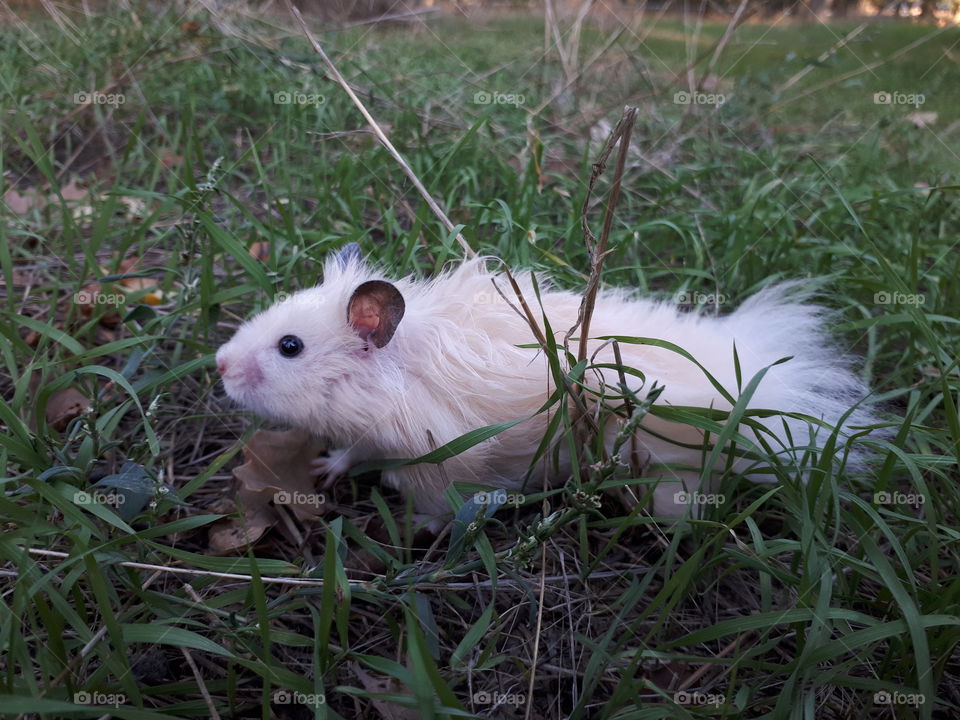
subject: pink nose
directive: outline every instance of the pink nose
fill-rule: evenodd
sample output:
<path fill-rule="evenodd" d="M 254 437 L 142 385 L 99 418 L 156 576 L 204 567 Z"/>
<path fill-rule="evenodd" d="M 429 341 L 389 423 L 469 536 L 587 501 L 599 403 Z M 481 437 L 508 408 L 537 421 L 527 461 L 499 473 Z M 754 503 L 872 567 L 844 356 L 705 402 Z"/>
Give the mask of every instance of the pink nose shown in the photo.
<path fill-rule="evenodd" d="M 223 360 L 217 360 L 217 370 L 220 375 L 225 375 L 227 370 L 227 363 Z"/>

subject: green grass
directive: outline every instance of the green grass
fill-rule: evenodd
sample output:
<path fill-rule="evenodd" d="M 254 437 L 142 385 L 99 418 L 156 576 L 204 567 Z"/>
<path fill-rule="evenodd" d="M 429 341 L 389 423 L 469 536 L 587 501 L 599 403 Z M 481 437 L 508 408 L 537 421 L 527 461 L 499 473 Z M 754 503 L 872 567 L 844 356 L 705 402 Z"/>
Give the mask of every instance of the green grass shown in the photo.
<path fill-rule="evenodd" d="M 805 486 L 785 470 L 774 489 L 726 476 L 727 504 L 679 533 L 614 500 L 618 487 L 631 483 L 608 464 L 583 481 L 588 495 L 604 487 L 601 510 L 571 491 L 548 496 L 556 516 L 540 519 L 540 496 L 470 533 L 425 550 L 397 496 L 366 475 L 349 485 L 350 507 L 291 533 L 278 528 L 243 555 L 215 557 L 205 535 L 234 491 L 230 473 L 252 429 L 219 390 L 211 354 L 238 322 L 282 292 L 314 284 L 325 253 L 353 239 L 393 273 L 429 274 L 462 253 L 392 160 L 362 129 L 362 119 L 303 41 L 271 24 L 235 18 L 245 37 L 228 35 L 206 14 L 183 17 L 135 3 L 132 16 L 71 16 L 75 28 L 35 16 L 26 27 L 0 28 L 1 167 L 7 187 L 41 196 L 43 205 L 23 213 L 0 207 L 1 345 L 0 455 L 6 468 L 0 500 L 0 691 L 5 714 L 50 717 L 100 717 L 105 710 L 73 704 L 76 692 L 122 697 L 111 713 L 120 718 L 209 717 L 206 692 L 222 717 L 302 717 L 273 697 L 279 691 L 326 697 L 316 717 L 378 717 L 376 702 L 415 707 L 421 717 L 498 716 L 477 692 L 528 696 L 535 638 L 540 635 L 531 717 L 951 717 L 960 707 L 957 442 L 960 205 L 957 196 L 955 27 L 871 71 L 778 106 L 931 33 L 932 27 L 881 21 L 786 92 L 781 85 L 856 25 L 746 25 L 737 31 L 714 69 L 729 100 L 717 111 L 674 104 L 682 64 L 722 34 L 724 25 L 707 21 L 695 45 L 692 23 L 660 19 L 643 46 L 628 32 L 561 98 L 528 124 L 528 111 L 553 94 L 561 72 L 555 51 L 544 55 L 542 19 L 520 15 L 430 19 L 426 25 L 321 32 L 322 42 L 474 249 L 519 266 L 543 269 L 565 287 L 582 289 L 588 263 L 578 217 L 598 144 L 585 142 L 599 120 L 615 124 L 625 102 L 641 108 L 603 280 L 668 299 L 680 292 L 722 293 L 731 307 L 773 278 L 810 277 L 841 318 L 834 329 L 865 359 L 863 372 L 894 418 L 891 441 L 876 440 L 878 465 L 866 478 L 834 473 L 826 450 L 818 480 Z M 133 255 L 165 291 L 161 306 L 129 295 L 112 329 L 99 322 L 116 309 L 100 305 L 86 316 L 73 296 L 98 279 L 108 294 Z M 873 104 L 874 91 L 922 92 L 937 123 L 920 130 L 903 119 L 913 108 Z M 133 515 L 74 501 L 108 476 L 125 489 Z M 47 406 L 68 385 L 83 394 L 92 409 L 54 428 Z M 99 88 L 125 95 L 123 105 L 78 106 L 73 94 Z M 474 103 L 482 91 L 524 94 L 522 107 Z M 876 492 L 922 493 L 921 506 L 874 503 Z M 324 95 L 315 107 L 275 103 L 280 91 Z M 590 56 L 611 30 L 586 27 L 582 53 Z M 875 703 L 881 692 L 924 696 L 921 705 Z M 877 293 L 922 295 L 922 305 L 882 304 Z M 78 177 L 88 196 L 64 200 L 62 190 Z M 264 262 L 246 252 L 253 241 L 269 244 Z M 693 704 L 677 704 L 679 690 L 698 693 Z M 144 209 L 132 215 L 122 199 L 138 198 Z"/>

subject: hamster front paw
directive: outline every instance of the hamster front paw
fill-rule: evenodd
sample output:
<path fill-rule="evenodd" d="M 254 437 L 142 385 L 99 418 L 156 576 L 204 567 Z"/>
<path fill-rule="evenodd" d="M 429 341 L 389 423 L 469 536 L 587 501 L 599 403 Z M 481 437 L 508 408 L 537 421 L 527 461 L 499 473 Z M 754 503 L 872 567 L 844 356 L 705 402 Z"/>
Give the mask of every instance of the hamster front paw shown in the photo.
<path fill-rule="evenodd" d="M 321 456 L 314 459 L 311 463 L 312 466 L 311 473 L 314 477 L 327 477 L 322 487 L 327 487 L 337 480 L 343 477 L 347 473 L 354 462 L 349 450 L 329 450 L 327 456 Z"/>

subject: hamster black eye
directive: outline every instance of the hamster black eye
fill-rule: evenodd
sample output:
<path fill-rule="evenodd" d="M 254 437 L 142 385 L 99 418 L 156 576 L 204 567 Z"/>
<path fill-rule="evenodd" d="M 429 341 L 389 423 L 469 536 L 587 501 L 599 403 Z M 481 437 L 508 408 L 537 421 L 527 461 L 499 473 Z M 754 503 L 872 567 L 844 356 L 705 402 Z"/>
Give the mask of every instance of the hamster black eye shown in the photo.
<path fill-rule="evenodd" d="M 281 355 L 285 357 L 291 358 L 300 354 L 304 347 L 302 340 L 299 337 L 291 335 L 286 335 L 279 340 L 278 347 Z"/>

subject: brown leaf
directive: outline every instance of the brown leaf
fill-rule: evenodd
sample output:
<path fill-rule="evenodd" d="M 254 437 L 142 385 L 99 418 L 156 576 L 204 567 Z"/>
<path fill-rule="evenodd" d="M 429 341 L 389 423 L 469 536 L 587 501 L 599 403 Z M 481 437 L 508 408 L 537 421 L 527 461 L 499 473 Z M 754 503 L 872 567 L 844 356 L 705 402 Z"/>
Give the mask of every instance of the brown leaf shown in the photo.
<path fill-rule="evenodd" d="M 268 242 L 257 241 L 252 244 L 249 249 L 249 254 L 254 258 L 262 262 L 268 262 L 270 257 L 269 253 L 270 247 Z"/>
<path fill-rule="evenodd" d="M 92 315 L 93 310 L 97 303 L 97 296 L 101 289 L 100 283 L 92 283 L 85 286 L 78 292 L 69 297 L 68 302 L 74 302 L 77 306 L 81 317 L 88 318 Z"/>
<path fill-rule="evenodd" d="M 373 693 L 399 693 L 400 689 L 394 679 L 376 677 L 365 671 L 360 665 L 355 663 L 352 668 L 366 691 Z M 421 716 L 418 711 L 389 703 L 385 701 L 371 698 L 372 703 L 384 720 L 418 720 Z"/>
<path fill-rule="evenodd" d="M 114 342 L 119 339 L 116 330 L 108 326 L 103 320 L 108 318 L 112 319 L 114 315 L 119 326 L 119 315 L 115 313 L 111 313 L 103 318 L 94 330 L 94 344 L 97 346 L 105 345 Z"/>
<path fill-rule="evenodd" d="M 278 521 L 279 517 L 275 509 L 268 500 L 254 509 L 244 507 L 244 515 L 242 519 L 233 519 L 217 521 L 211 528 L 208 534 L 209 548 L 215 554 L 225 554 L 234 552 L 256 542 Z"/>
<path fill-rule="evenodd" d="M 245 464 L 233 470 L 233 474 L 240 482 L 241 488 L 254 492 L 270 489 L 277 494 L 276 504 L 290 506 L 300 520 L 306 520 L 325 512 L 325 496 L 315 488 L 316 478 L 311 475 L 312 462 L 325 448 L 325 442 L 307 431 L 297 429 L 286 431 L 258 431 L 244 449 Z"/>
<path fill-rule="evenodd" d="M 243 450 L 246 462 L 232 471 L 237 481 L 237 504 L 242 514 L 241 519 L 223 521 L 212 528 L 209 536 L 211 549 L 220 552 L 226 552 L 240 548 L 257 540 L 280 519 L 278 506 L 287 506 L 299 520 L 306 521 L 325 512 L 326 498 L 315 488 L 315 479 L 310 473 L 312 468 L 311 461 L 319 455 L 326 443 L 305 430 L 275 431 L 259 430 Z"/>
<path fill-rule="evenodd" d="M 116 282 L 123 289 L 129 292 L 138 292 L 144 290 L 154 290 L 142 297 L 142 302 L 151 305 L 158 305 L 162 303 L 162 292 L 158 288 L 159 280 L 149 277 L 125 277 Z M 134 273 L 140 258 L 136 256 L 130 256 L 121 261 L 118 267 L 118 274 Z M 104 274 L 110 274 L 107 270 L 103 269 Z"/>
<path fill-rule="evenodd" d="M 76 201 L 84 199 L 87 197 L 87 190 L 78 186 L 75 179 L 72 179 L 68 184 L 60 189 L 60 194 L 65 201 Z"/>
<path fill-rule="evenodd" d="M 18 214 L 23 214 L 35 207 L 41 207 L 43 204 L 42 200 L 32 188 L 26 191 L 27 194 L 21 194 L 15 189 L 11 188 L 4 193 L 3 200 L 4 204 L 9 208 L 11 212 Z"/>
<path fill-rule="evenodd" d="M 914 124 L 914 126 L 921 129 L 926 128 L 936 123 L 938 119 L 938 112 L 922 112 L 918 111 L 908 114 L 905 118 L 906 120 Z"/>
<path fill-rule="evenodd" d="M 47 404 L 45 414 L 47 423 L 57 431 L 62 431 L 66 428 L 70 421 L 79 416 L 90 404 L 88 399 L 76 389 L 70 387 L 52 394 Z"/>
<path fill-rule="evenodd" d="M 170 169 L 177 167 L 182 164 L 185 156 L 174 154 L 168 149 L 164 149 L 160 161 L 164 168 Z"/>

